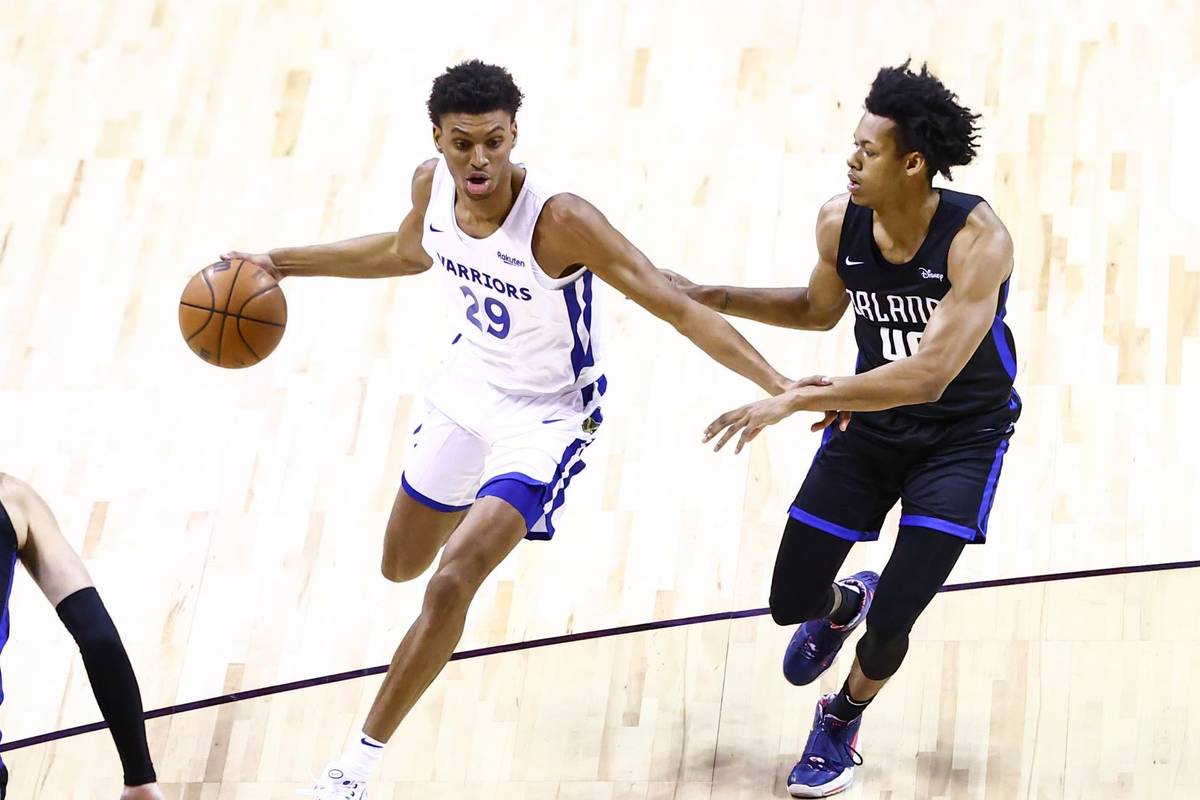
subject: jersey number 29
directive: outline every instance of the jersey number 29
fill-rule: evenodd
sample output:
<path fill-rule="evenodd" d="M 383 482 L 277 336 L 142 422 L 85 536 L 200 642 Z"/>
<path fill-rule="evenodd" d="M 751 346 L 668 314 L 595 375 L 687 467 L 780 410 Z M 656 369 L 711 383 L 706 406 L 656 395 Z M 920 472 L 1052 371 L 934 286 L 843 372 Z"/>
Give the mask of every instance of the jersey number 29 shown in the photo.
<path fill-rule="evenodd" d="M 469 298 L 470 303 L 466 311 L 466 317 L 474 326 L 499 339 L 506 338 L 511 328 L 511 318 L 508 310 L 503 303 L 491 297 L 486 297 L 482 305 L 483 310 L 487 317 L 489 323 L 486 328 L 479 316 L 480 306 L 479 300 L 469 287 L 463 285 L 461 289 L 465 297 Z"/>

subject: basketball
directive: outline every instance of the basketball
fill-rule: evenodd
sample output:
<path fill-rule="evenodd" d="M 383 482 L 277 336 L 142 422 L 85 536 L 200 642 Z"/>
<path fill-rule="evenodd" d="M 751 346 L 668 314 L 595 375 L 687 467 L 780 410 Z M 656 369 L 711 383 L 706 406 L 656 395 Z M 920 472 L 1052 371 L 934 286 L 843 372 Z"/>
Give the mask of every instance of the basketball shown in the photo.
<path fill-rule="evenodd" d="M 251 366 L 266 358 L 277 346 L 284 333 L 287 316 L 286 301 L 275 277 L 266 270 L 248 261 L 235 259 L 211 264 L 192 277 L 184 289 L 179 306 L 179 326 L 185 341 L 194 353 L 210 364 L 226 368 L 241 368 Z"/>

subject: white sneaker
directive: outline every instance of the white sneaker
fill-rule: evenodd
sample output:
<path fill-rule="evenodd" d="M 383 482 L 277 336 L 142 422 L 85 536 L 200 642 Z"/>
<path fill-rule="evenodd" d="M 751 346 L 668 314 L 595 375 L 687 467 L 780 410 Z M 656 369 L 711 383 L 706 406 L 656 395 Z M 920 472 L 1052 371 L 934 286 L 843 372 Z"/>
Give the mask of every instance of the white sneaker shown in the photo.
<path fill-rule="evenodd" d="M 347 779 L 344 773 L 335 762 L 327 766 L 323 771 L 322 777 L 318 778 L 311 791 L 302 793 L 316 798 L 316 800 L 367 800 L 366 782 Z"/>

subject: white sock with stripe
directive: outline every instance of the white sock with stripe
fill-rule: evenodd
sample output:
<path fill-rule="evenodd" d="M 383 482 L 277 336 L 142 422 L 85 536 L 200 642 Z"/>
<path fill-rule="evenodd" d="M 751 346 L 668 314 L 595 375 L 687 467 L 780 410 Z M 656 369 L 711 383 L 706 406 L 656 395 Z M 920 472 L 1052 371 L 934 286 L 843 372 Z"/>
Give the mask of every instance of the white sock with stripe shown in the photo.
<path fill-rule="evenodd" d="M 344 772 L 347 779 L 361 782 L 365 782 L 376 767 L 383 753 L 384 743 L 373 739 L 361 731 L 353 743 L 349 746 L 338 763 L 338 767 Z"/>

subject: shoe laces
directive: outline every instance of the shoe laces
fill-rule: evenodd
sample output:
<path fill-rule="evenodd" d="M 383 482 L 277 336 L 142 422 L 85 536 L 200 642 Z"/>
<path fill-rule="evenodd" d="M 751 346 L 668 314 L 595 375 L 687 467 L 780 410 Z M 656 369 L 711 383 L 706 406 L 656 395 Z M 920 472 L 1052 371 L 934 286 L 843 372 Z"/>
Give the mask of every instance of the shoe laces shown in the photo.
<path fill-rule="evenodd" d="M 833 746 L 833 752 L 822 755 L 815 746 L 803 755 L 802 762 L 812 769 L 834 771 L 847 765 L 860 766 L 863 762 L 863 757 L 846 738 L 848 724 L 828 714 L 824 714 L 816 727 Z M 830 766 L 828 756 L 833 756 L 838 763 Z M 814 744 L 821 742 L 820 737 Z"/>

